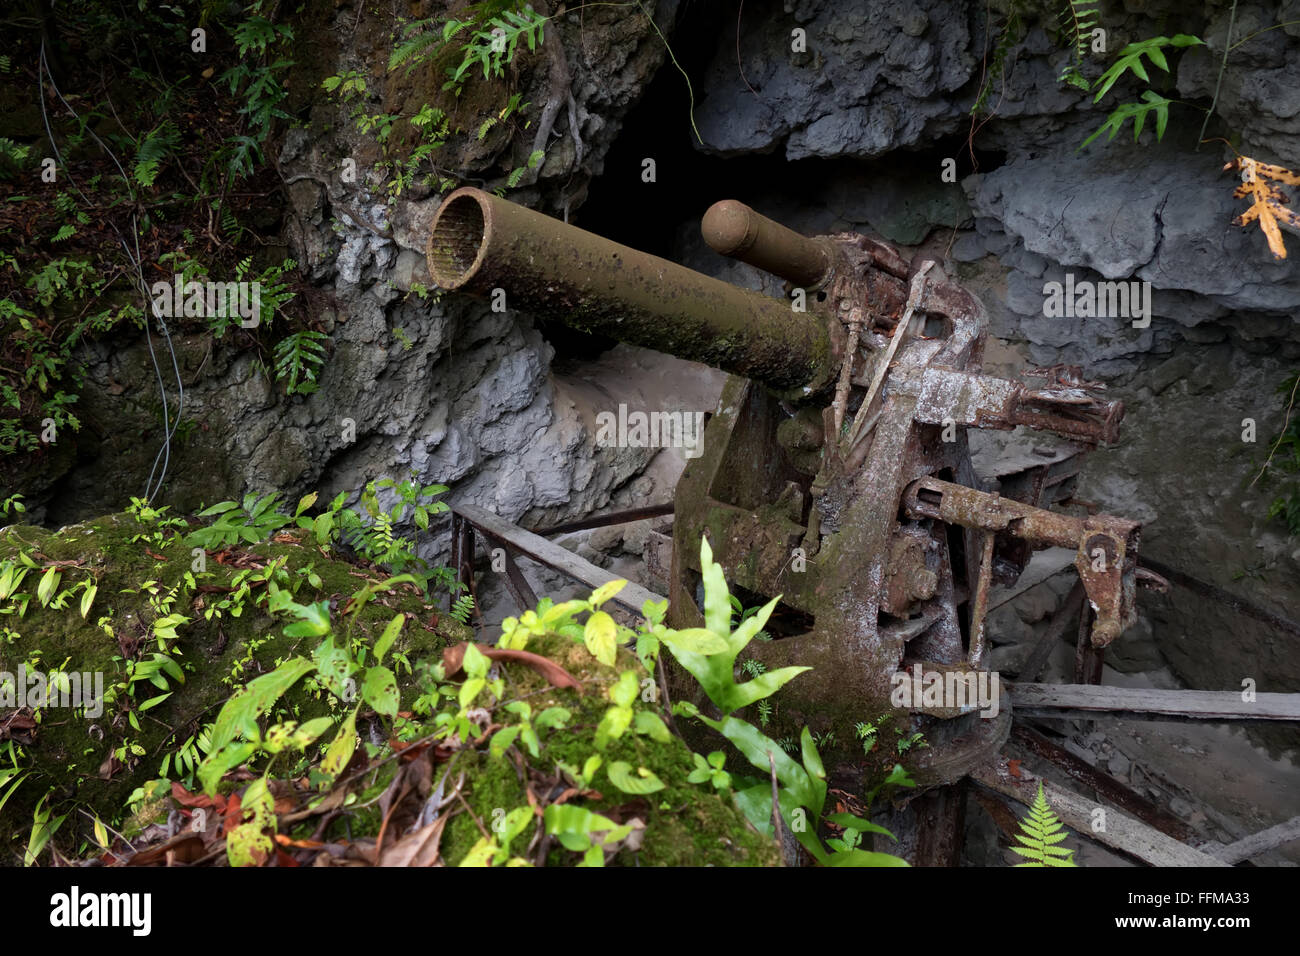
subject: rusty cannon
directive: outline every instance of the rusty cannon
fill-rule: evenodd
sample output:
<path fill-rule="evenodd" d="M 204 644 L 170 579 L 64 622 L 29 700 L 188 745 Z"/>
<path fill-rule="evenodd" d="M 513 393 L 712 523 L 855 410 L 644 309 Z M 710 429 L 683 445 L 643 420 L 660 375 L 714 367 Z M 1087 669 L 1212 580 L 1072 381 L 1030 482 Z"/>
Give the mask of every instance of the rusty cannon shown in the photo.
<path fill-rule="evenodd" d="M 806 724 L 820 734 L 832 773 L 862 777 L 865 750 L 854 726 L 892 712 L 900 730 L 923 734 L 929 746 L 909 754 L 909 768 L 922 784 L 948 785 L 998 754 L 1010 731 L 1011 703 L 1003 694 L 1000 708 L 975 699 L 976 680 L 988 680 L 990 590 L 1013 585 L 1037 548 L 1072 548 L 1084 601 L 1086 670 L 1100 671 L 1096 654 L 1134 620 L 1139 525 L 1124 518 L 1050 510 L 1073 495 L 1082 451 L 1117 438 L 1123 404 L 1102 400 L 1074 367 L 1035 370 L 1018 382 L 981 373 L 987 323 L 982 305 L 931 260 L 907 262 L 893 246 L 853 233 L 806 238 L 733 201 L 716 203 L 701 224 L 708 245 L 786 280 L 787 301 L 749 291 L 617 244 L 477 189 L 463 187 L 447 196 L 433 221 L 426 257 L 437 285 L 485 297 L 503 288 L 512 307 L 732 373 L 704 435 L 703 454 L 688 464 L 675 492 L 669 622 L 678 627 L 701 626 L 699 542 L 706 535 L 733 588 L 751 604 L 783 596 L 767 628 L 773 640 L 749 644 L 761 666 L 812 665 L 814 674 L 787 685 L 777 698 L 774 737 Z M 1021 425 L 1055 434 L 1066 441 L 1003 473 L 981 479 L 972 464 L 967 429 L 1010 429 Z M 919 692 L 936 684 L 949 691 L 972 689 L 966 700 Z M 892 738 L 878 756 L 893 763 Z"/>

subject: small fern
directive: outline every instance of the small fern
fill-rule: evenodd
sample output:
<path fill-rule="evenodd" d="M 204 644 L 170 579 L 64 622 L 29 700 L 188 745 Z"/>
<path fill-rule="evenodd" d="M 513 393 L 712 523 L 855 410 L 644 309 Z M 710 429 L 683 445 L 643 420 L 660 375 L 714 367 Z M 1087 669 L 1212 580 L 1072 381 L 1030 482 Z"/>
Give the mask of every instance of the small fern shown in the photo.
<path fill-rule="evenodd" d="M 1087 80 L 1080 74 L 1079 68 L 1089 53 L 1093 30 L 1097 27 L 1099 17 L 1098 0 L 1066 0 L 1060 19 L 1061 30 L 1071 49 L 1071 57 L 1067 61 L 1058 79 L 1086 91 L 1090 88 Z"/>
<path fill-rule="evenodd" d="M 472 596 L 468 594 L 464 594 L 455 599 L 450 609 L 449 613 L 452 618 L 462 624 L 468 624 L 474 609 L 475 604 Z"/>
<path fill-rule="evenodd" d="M 1024 819 L 1020 823 L 1021 832 L 1015 835 L 1023 846 L 1012 846 L 1010 850 L 1025 858 L 1028 862 L 1018 863 L 1016 867 L 1074 867 L 1078 865 L 1073 862 L 1073 850 L 1058 845 L 1070 835 L 1052 810 L 1044 795 L 1040 779 L 1037 796 Z"/>
<path fill-rule="evenodd" d="M 275 347 L 275 372 L 277 380 L 286 381 L 286 393 L 307 395 L 315 391 L 317 374 L 325 359 L 325 344 L 329 337 L 322 333 L 310 330 L 301 330 L 284 338 Z"/>
<path fill-rule="evenodd" d="M 168 119 L 149 132 L 139 141 L 132 174 L 140 186 L 149 187 L 153 185 L 159 173 L 162 162 L 173 153 L 180 140 L 179 129 Z"/>

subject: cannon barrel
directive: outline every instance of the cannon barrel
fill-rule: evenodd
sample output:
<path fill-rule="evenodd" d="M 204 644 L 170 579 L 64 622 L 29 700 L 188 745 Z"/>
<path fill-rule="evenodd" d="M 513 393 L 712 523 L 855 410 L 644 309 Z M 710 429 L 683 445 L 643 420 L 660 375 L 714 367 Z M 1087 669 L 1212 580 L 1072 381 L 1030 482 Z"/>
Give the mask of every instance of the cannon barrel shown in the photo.
<path fill-rule="evenodd" d="M 806 289 L 815 288 L 826 279 L 834 264 L 834 251 L 829 241 L 806 237 L 761 215 L 742 203 L 734 200 L 723 200 L 710 207 L 702 220 L 701 229 L 706 243 L 719 254 L 740 260 L 790 281 L 795 285 Z"/>
<path fill-rule="evenodd" d="M 808 394 L 822 388 L 834 375 L 828 331 L 813 314 L 793 311 L 785 302 L 714 279 L 661 258 L 634 250 L 478 189 L 466 186 L 448 195 L 435 214 L 427 247 L 429 273 L 440 287 L 487 297 L 496 288 L 504 289 L 508 305 L 591 332 L 702 363 L 755 380 L 777 391 Z"/>

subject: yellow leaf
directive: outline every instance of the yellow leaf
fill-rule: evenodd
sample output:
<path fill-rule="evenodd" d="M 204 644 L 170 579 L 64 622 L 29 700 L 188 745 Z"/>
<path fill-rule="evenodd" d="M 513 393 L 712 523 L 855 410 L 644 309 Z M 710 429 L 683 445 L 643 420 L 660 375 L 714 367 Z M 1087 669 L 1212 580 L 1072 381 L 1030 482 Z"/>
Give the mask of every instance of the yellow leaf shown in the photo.
<path fill-rule="evenodd" d="M 1242 183 L 1234 191 L 1234 197 L 1252 199 L 1252 206 L 1233 220 L 1236 225 L 1243 226 L 1258 221 L 1271 252 L 1277 259 L 1286 259 L 1287 253 L 1278 223 L 1300 230 L 1300 217 L 1282 204 L 1288 201 L 1284 192 L 1266 180 L 1300 186 L 1300 174 L 1280 166 L 1258 162 L 1250 157 L 1241 156 L 1224 166 L 1224 170 L 1240 170 Z"/>
<path fill-rule="evenodd" d="M 610 615 L 602 611 L 596 611 L 588 618 L 584 631 L 584 641 L 588 649 L 600 662 L 610 666 L 615 665 L 617 645 L 616 641 L 617 627 Z"/>
<path fill-rule="evenodd" d="M 591 595 L 590 602 L 593 607 L 598 607 L 616 594 L 627 584 L 627 580 L 614 580 L 606 583 L 595 590 Z"/>

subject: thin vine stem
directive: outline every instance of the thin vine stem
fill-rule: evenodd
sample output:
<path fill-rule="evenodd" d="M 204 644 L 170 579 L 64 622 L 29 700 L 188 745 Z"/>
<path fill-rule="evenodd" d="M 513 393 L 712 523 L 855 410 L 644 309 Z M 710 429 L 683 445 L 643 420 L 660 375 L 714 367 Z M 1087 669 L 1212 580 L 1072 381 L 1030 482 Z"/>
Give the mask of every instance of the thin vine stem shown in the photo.
<path fill-rule="evenodd" d="M 1228 26 L 1224 41 L 1225 47 L 1211 104 L 1207 112 L 1200 131 L 1196 148 L 1197 151 L 1204 138 L 1208 125 L 1217 104 L 1229 54 L 1232 48 L 1231 37 L 1235 21 L 1235 14 L 1237 6 L 1237 0 L 1233 0 L 1231 8 Z"/>

